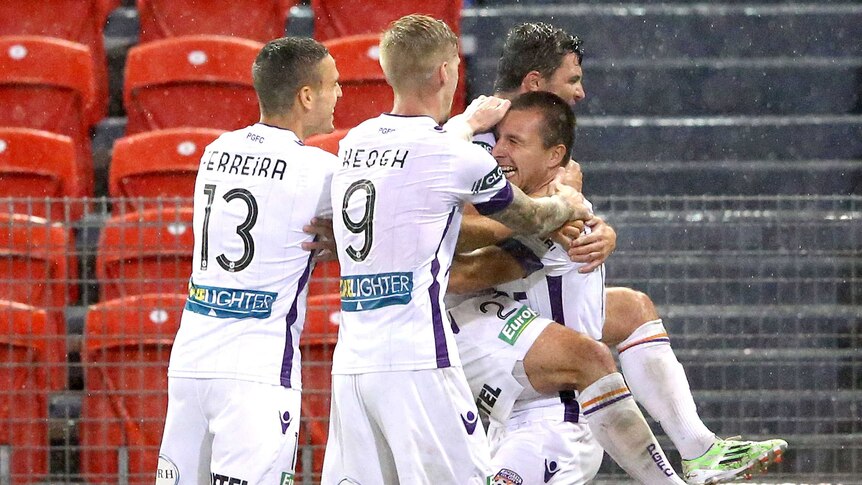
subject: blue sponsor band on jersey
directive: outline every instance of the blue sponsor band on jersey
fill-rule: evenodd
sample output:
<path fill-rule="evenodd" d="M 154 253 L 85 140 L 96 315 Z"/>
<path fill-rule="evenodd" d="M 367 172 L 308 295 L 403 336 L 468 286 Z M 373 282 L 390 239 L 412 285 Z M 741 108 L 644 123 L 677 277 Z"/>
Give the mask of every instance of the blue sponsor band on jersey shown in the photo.
<path fill-rule="evenodd" d="M 262 319 L 270 317 L 272 310 L 272 306 L 278 294 L 274 292 L 202 286 L 189 282 L 189 294 L 184 309 L 200 314 L 220 318 L 255 318 Z"/>
<path fill-rule="evenodd" d="M 340 290 L 342 310 L 352 312 L 369 310 L 394 305 L 404 305 L 411 301 L 413 285 L 413 274 L 408 272 L 394 272 L 369 275 L 358 275 L 342 276 L 340 283 Z"/>

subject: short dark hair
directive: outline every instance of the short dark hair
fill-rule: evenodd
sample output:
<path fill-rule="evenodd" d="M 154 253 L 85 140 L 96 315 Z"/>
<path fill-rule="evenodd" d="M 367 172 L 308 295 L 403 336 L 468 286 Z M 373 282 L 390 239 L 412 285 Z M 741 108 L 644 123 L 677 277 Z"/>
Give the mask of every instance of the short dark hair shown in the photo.
<path fill-rule="evenodd" d="M 570 53 L 576 54 L 579 64 L 582 63 L 584 53 L 581 39 L 562 30 L 545 23 L 524 23 L 513 28 L 508 32 L 498 64 L 495 86 L 495 92 L 506 92 L 518 89 L 526 75 L 533 70 L 537 71 L 545 77 L 550 77 L 560 66 L 564 57 Z"/>
<path fill-rule="evenodd" d="M 513 99 L 509 111 L 536 111 L 541 113 L 543 117 L 543 124 L 542 137 L 544 148 L 550 148 L 560 143 L 566 147 L 566 155 L 561 162 L 561 166 L 567 165 L 571 156 L 575 137 L 576 118 L 572 108 L 561 98 L 553 93 L 542 91 L 535 91 L 522 94 Z"/>
<path fill-rule="evenodd" d="M 263 114 L 268 115 L 284 113 L 292 108 L 296 93 L 304 86 L 313 85 L 320 82 L 318 63 L 329 54 L 328 50 L 320 43 L 310 38 L 298 37 L 283 37 L 268 42 L 258 54 L 252 68 L 253 83 Z"/>

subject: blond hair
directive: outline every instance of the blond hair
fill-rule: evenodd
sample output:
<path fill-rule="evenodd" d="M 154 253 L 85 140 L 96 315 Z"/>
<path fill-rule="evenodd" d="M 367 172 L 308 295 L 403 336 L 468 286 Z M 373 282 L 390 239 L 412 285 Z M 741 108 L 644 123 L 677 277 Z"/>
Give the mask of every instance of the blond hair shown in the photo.
<path fill-rule="evenodd" d="M 411 14 L 394 21 L 384 32 L 380 44 L 380 62 L 388 82 L 395 90 L 413 87 L 423 84 L 433 75 L 434 69 L 458 53 L 458 38 L 445 22 L 425 15 Z"/>

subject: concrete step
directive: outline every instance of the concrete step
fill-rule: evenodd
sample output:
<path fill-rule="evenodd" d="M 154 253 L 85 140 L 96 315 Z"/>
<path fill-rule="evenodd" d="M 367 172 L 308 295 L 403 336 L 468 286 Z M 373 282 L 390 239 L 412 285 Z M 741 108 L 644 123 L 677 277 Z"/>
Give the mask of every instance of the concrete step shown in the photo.
<path fill-rule="evenodd" d="M 668 330 L 674 348 L 687 351 L 698 351 L 724 349 L 744 349 L 752 350 L 780 348 L 820 349 L 828 352 L 862 347 L 862 309 L 855 305 L 828 305 L 822 304 L 788 305 L 659 305 L 659 311 Z"/>
<path fill-rule="evenodd" d="M 584 86 L 588 97 L 575 108 L 578 115 L 701 116 L 706 115 L 793 115 L 862 113 L 862 78 L 858 74 L 862 68 L 862 57 L 844 58 L 818 58 L 780 57 L 776 58 L 643 59 L 595 60 L 587 58 L 584 65 Z"/>
<path fill-rule="evenodd" d="M 581 162 L 585 182 L 584 189 L 588 197 L 592 194 L 607 195 L 666 195 L 670 196 L 691 195 L 730 195 L 735 196 L 780 195 L 846 195 L 862 193 L 862 164 L 854 160 L 805 160 L 801 161 L 723 161 L 701 162 L 665 161 L 657 162 Z"/>
<path fill-rule="evenodd" d="M 862 228 L 857 221 L 862 215 L 862 198 L 826 197 L 815 199 L 804 197 L 770 197 L 739 199 L 723 197 L 693 197 L 657 198 L 627 196 L 616 198 L 592 198 L 597 213 L 604 216 L 617 230 L 617 253 L 632 251 L 674 253 L 680 251 L 748 251 L 792 255 L 802 258 L 815 255 L 827 256 L 857 254 L 862 244 Z"/>
<path fill-rule="evenodd" d="M 692 305 L 705 304 L 735 305 L 828 304 L 857 304 L 862 301 L 862 280 L 857 275 L 862 274 L 862 260 L 857 255 L 808 257 L 792 256 L 779 256 L 766 252 L 732 253 L 708 253 L 692 254 L 673 251 L 660 255 L 650 252 L 616 254 L 606 263 L 609 286 L 624 286 L 644 291 L 658 304 Z"/>
<path fill-rule="evenodd" d="M 727 160 L 803 160 L 820 159 L 851 160 L 862 159 L 862 116 L 797 116 L 679 117 L 581 117 L 578 122 L 577 134 L 573 152 L 575 160 L 624 162 L 633 161 Z"/>
<path fill-rule="evenodd" d="M 585 65 L 593 60 L 691 58 L 828 57 L 850 57 L 862 55 L 862 43 L 855 40 L 862 38 L 862 5 L 857 3 L 751 4 L 708 3 L 682 4 L 674 3 L 614 4 L 579 3 L 551 5 L 510 5 L 494 7 L 464 9 L 462 19 L 463 47 L 470 58 L 498 58 L 507 30 L 523 22 L 548 22 L 584 39 L 587 54 Z M 476 74 L 494 77 L 494 70 L 487 65 Z"/>

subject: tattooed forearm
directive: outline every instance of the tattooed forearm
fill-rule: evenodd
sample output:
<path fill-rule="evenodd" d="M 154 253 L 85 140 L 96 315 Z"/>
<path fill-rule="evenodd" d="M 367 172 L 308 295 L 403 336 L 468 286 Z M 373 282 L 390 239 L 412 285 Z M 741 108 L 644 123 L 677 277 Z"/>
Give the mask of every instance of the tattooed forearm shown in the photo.
<path fill-rule="evenodd" d="M 510 206 L 504 210 L 488 216 L 507 226 L 517 233 L 546 235 L 557 229 L 570 220 L 588 217 L 586 207 L 580 208 L 570 206 L 562 197 L 556 196 L 533 199 L 526 195 L 517 187 L 512 186 L 514 194 L 514 199 Z"/>

